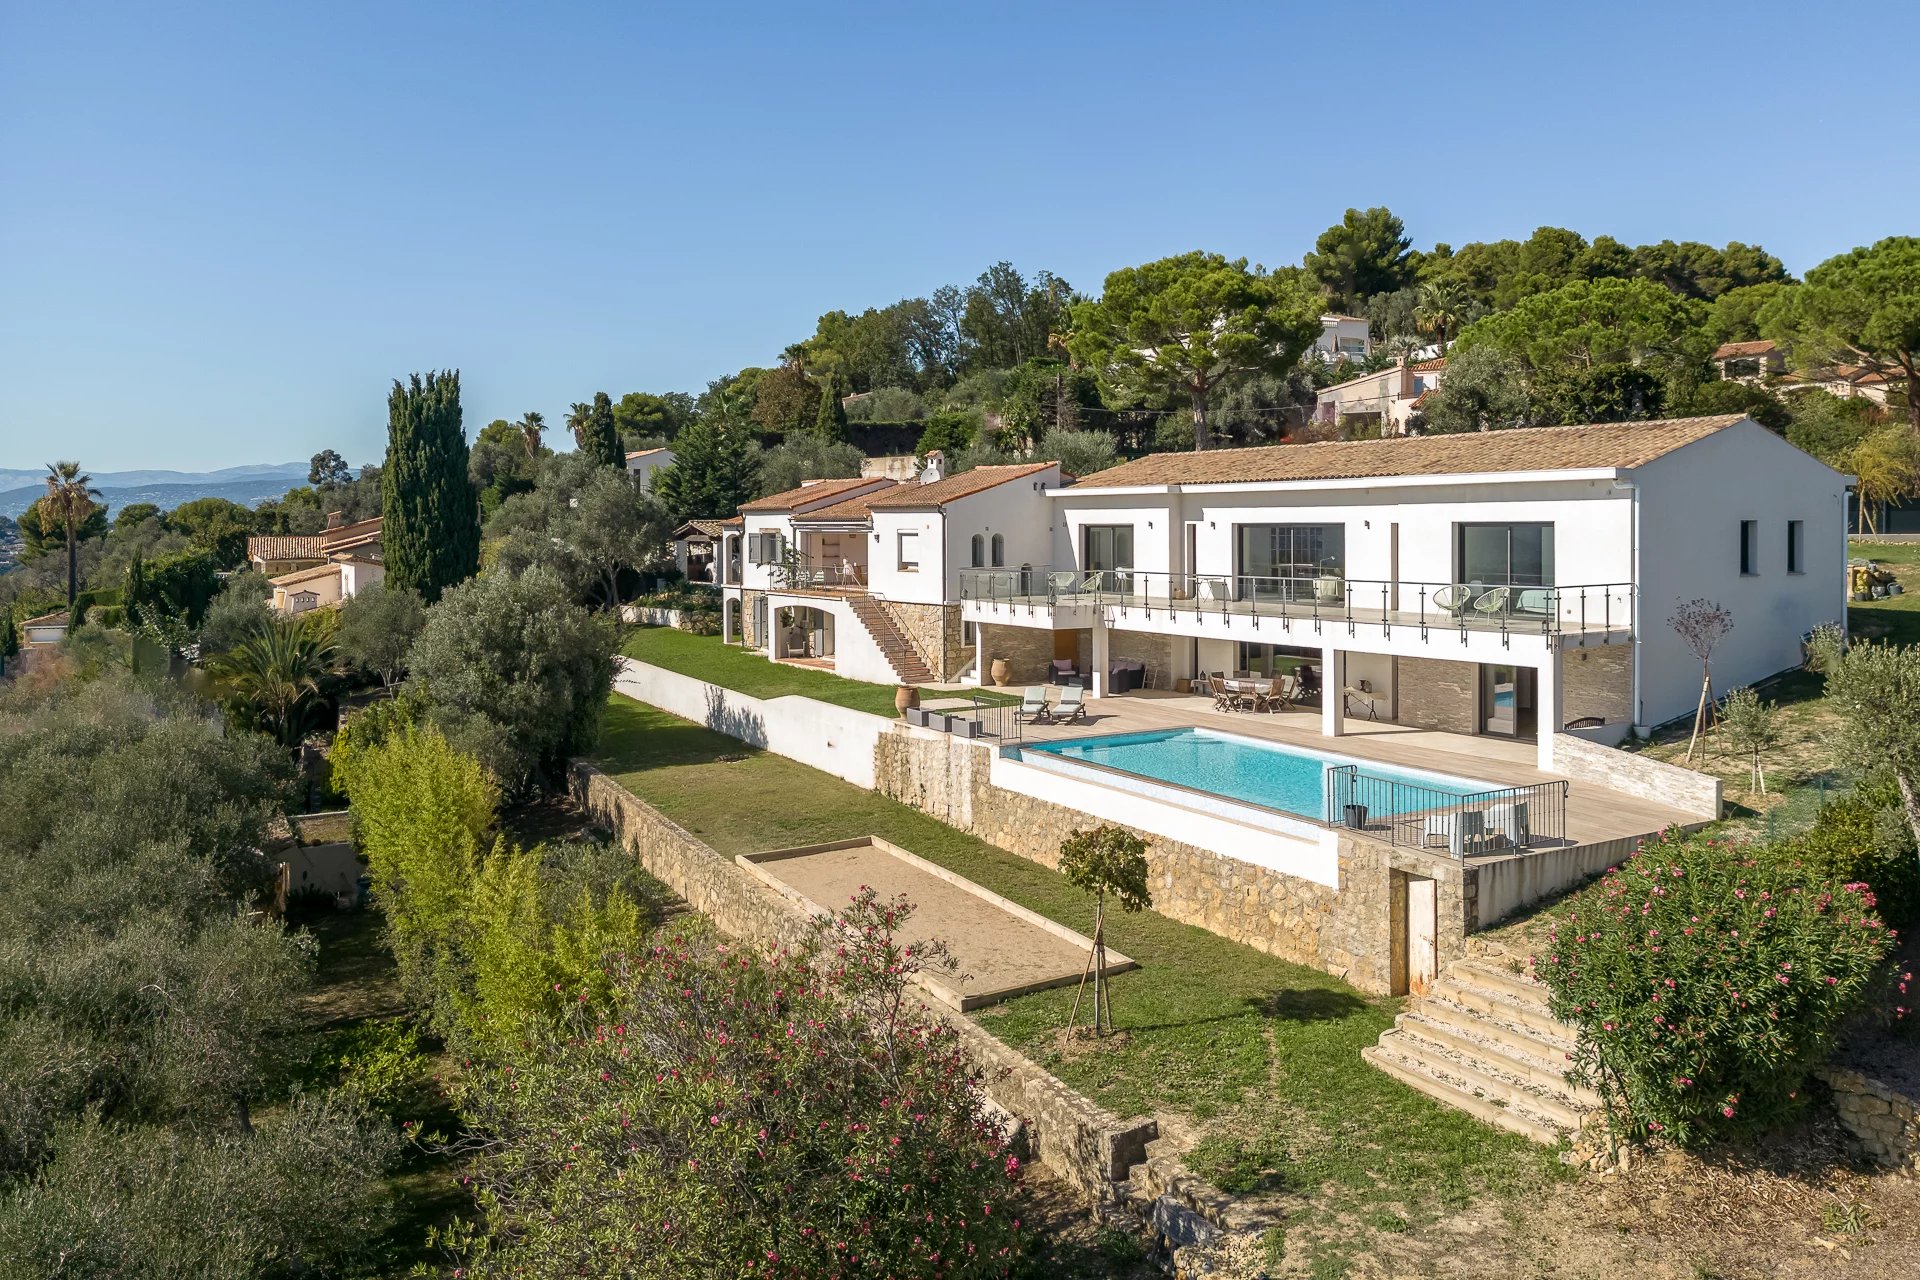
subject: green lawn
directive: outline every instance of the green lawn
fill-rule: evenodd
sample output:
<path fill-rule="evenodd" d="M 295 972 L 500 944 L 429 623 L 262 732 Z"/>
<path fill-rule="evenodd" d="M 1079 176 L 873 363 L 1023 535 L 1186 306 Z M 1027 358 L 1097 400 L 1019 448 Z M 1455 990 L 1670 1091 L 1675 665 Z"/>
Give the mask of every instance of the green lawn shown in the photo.
<path fill-rule="evenodd" d="M 1398 1002 L 1369 999 L 1329 975 L 1278 960 L 1150 911 L 1110 921 L 1109 940 L 1143 967 L 1113 980 L 1117 1040 L 1097 1047 L 1060 1044 L 1073 989 L 1036 993 L 979 1015 L 981 1023 L 1120 1115 L 1163 1112 L 1193 1121 L 1203 1135 L 1189 1163 L 1228 1190 L 1291 1193 L 1299 1198 L 1288 1225 L 1290 1242 L 1357 1247 L 1374 1230 L 1403 1230 L 1486 1194 L 1524 1196 L 1559 1174 L 1552 1154 L 1436 1104 L 1365 1065 L 1358 1052 L 1390 1024 Z M 1052 871 L 981 842 L 893 801 L 617 695 L 612 699 L 596 761 L 624 785 L 727 855 L 875 833 L 1072 928 L 1089 929 L 1092 904 Z"/>
<path fill-rule="evenodd" d="M 723 643 L 718 637 L 700 636 L 666 627 L 640 627 L 631 631 L 621 649 L 626 656 L 762 699 L 796 695 L 892 718 L 897 716 L 894 700 L 897 686 L 856 681 L 819 669 L 772 662 L 760 654 Z M 978 696 L 990 706 L 1017 702 L 1019 698 L 982 690 Z"/>

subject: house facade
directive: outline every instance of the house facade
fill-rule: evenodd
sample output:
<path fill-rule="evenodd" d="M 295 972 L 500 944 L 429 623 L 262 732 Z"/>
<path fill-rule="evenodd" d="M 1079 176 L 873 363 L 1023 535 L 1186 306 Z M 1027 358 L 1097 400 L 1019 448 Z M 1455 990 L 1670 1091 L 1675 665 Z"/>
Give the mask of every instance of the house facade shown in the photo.
<path fill-rule="evenodd" d="M 659 447 L 650 449 L 628 452 L 625 458 L 625 467 L 630 478 L 643 488 L 650 488 L 656 474 L 673 465 L 677 455 L 669 448 Z"/>
<path fill-rule="evenodd" d="M 1046 494 L 1062 482 L 1056 462 L 983 467 L 949 478 L 937 450 L 920 476 L 906 484 L 882 475 L 815 482 L 743 505 L 739 525 L 722 533 L 723 636 L 775 658 L 812 662 L 853 678 L 878 682 L 928 683 L 957 679 L 971 669 L 975 645 L 961 615 L 961 577 L 971 570 L 1038 562 L 1052 547 Z"/>
<path fill-rule="evenodd" d="M 1320 359 L 1328 363 L 1336 363 L 1343 359 L 1358 361 L 1366 359 L 1372 352 L 1371 326 L 1367 318 L 1338 314 L 1321 315 L 1322 334 L 1314 343 L 1313 350 Z"/>
<path fill-rule="evenodd" d="M 1726 417 L 1152 455 L 1049 492 L 1051 555 L 1044 565 L 963 574 L 961 619 L 973 625 L 979 669 L 1006 658 L 1010 684 L 1038 683 L 1054 655 L 1080 654 L 1097 697 L 1118 661 L 1139 662 L 1163 688 L 1209 673 L 1295 674 L 1319 691 L 1322 733 L 1338 736 L 1353 716 L 1442 731 L 1534 741 L 1541 769 L 1551 769 L 1555 738 L 1565 732 L 1607 743 L 1692 711 L 1702 670 L 1667 621 L 1685 600 L 1709 598 L 1731 609 L 1735 627 L 1714 655 L 1714 688 L 1725 691 L 1799 664 L 1803 633 L 1844 615 L 1846 478 L 1745 417 Z"/>
<path fill-rule="evenodd" d="M 336 605 L 354 597 L 365 586 L 385 579 L 381 541 L 383 520 L 379 517 L 349 524 L 339 522 L 339 513 L 332 514 L 328 528 L 314 536 L 249 538 L 249 560 L 258 569 L 290 564 L 294 566 L 269 577 L 272 594 L 268 603 L 277 614 L 289 616 Z"/>
<path fill-rule="evenodd" d="M 1445 357 L 1419 361 L 1400 361 L 1391 367 L 1347 380 L 1318 391 L 1314 413 L 1315 422 L 1377 428 L 1381 435 L 1404 435 L 1429 392 L 1438 387 L 1444 377 Z"/>

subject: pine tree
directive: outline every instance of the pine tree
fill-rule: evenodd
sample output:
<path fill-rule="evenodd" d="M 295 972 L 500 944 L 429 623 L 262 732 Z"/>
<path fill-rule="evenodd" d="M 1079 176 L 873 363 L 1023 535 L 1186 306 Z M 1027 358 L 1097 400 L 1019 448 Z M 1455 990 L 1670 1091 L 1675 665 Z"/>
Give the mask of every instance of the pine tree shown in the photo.
<path fill-rule="evenodd" d="M 469 450 L 463 433 L 458 370 L 412 375 L 409 386 L 396 380 L 390 398 L 389 448 L 381 475 L 385 521 L 382 538 L 388 587 L 410 589 L 429 603 L 436 602 L 444 590 L 474 575 L 478 568 L 479 532 L 477 500 L 468 478 Z"/>
<path fill-rule="evenodd" d="M 740 504 L 758 495 L 759 465 L 758 451 L 745 428 L 731 428 L 710 416 L 697 419 L 675 439 L 675 465 L 657 473 L 653 490 L 675 524 L 691 518 L 723 518 L 732 515 Z"/>
<path fill-rule="evenodd" d="M 843 402 L 841 381 L 837 373 L 828 376 L 823 384 L 819 408 L 814 427 L 814 433 L 824 439 L 832 441 L 845 440 L 847 420 Z"/>
<path fill-rule="evenodd" d="M 588 416 L 583 447 L 591 456 L 607 465 L 625 470 L 625 453 L 616 424 L 611 398 L 606 392 L 595 392 Z"/>

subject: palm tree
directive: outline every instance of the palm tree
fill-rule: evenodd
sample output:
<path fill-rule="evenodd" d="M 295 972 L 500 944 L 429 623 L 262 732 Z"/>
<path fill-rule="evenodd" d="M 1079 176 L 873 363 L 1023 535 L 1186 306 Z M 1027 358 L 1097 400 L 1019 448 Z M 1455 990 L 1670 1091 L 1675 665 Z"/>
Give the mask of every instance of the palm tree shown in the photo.
<path fill-rule="evenodd" d="M 536 411 L 529 411 L 523 415 L 518 425 L 528 457 L 532 458 L 538 455 L 543 442 L 542 438 L 545 428 L 543 415 Z"/>
<path fill-rule="evenodd" d="M 67 547 L 67 601 L 69 612 L 74 608 L 77 598 L 77 555 L 81 527 L 97 508 L 101 499 L 99 491 L 93 488 L 90 475 L 81 472 L 79 462 L 62 461 L 48 465 L 49 475 L 46 481 L 45 513 L 59 520 L 64 529 Z"/>
<path fill-rule="evenodd" d="M 1415 320 L 1422 332 L 1434 334 L 1443 351 L 1451 336 L 1472 319 L 1476 306 L 1462 281 L 1444 277 L 1420 284 L 1415 309 Z"/>
<path fill-rule="evenodd" d="M 591 403 L 574 402 L 570 404 L 567 424 L 575 440 L 577 448 L 586 449 L 586 436 L 592 411 Z"/>
<path fill-rule="evenodd" d="M 299 746 L 322 704 L 321 681 L 333 671 L 331 614 L 326 623 L 315 619 L 275 620 L 211 663 L 210 670 L 225 683 L 229 708 L 239 722 L 270 735 L 289 751 Z"/>

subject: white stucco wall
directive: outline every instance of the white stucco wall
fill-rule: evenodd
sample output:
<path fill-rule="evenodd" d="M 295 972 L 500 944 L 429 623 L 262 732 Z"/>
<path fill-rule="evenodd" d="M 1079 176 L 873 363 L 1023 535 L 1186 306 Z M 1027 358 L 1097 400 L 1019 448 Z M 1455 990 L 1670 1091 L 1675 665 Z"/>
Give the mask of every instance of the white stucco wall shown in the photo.
<path fill-rule="evenodd" d="M 620 658 L 615 681 L 615 691 L 761 748 L 798 760 L 868 790 L 875 786 L 875 749 L 889 722 L 877 716 L 798 696 L 758 699 L 632 659 Z"/>
<path fill-rule="evenodd" d="M 1639 634 L 1640 708 L 1635 720 L 1644 727 L 1686 714 L 1697 704 L 1700 667 L 1667 622 L 1680 602 L 1702 597 L 1729 608 L 1734 626 L 1713 657 L 1716 695 L 1799 664 L 1801 636 L 1817 624 L 1845 618 L 1845 478 L 1755 423 L 1743 423 L 1666 455 L 1634 475 L 1640 490 L 1641 595 L 1644 618 Z M 1758 572 L 1750 578 L 1739 573 L 1740 521 L 1757 520 Z M 1787 529 L 1789 520 L 1803 520 L 1805 572 L 1787 573 Z"/>
<path fill-rule="evenodd" d="M 640 457 L 631 457 L 626 460 L 626 470 L 635 483 L 643 487 L 651 487 L 658 472 L 672 465 L 676 459 L 675 453 L 668 448 L 655 452 L 649 452 Z"/>

